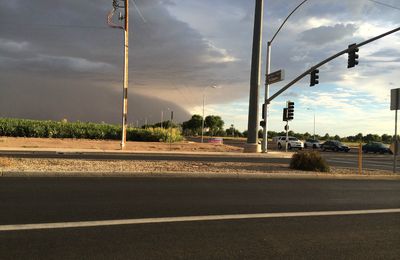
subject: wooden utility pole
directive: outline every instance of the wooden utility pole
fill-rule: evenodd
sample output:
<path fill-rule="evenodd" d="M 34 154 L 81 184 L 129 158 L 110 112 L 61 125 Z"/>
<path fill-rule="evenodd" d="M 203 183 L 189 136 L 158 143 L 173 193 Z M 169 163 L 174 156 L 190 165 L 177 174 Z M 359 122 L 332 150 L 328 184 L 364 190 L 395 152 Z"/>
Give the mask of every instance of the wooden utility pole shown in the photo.
<path fill-rule="evenodd" d="M 124 33 L 124 70 L 123 93 L 123 97 L 122 120 L 122 132 L 121 149 L 124 149 L 126 145 L 126 138 L 127 124 L 128 102 L 128 92 L 129 70 L 129 0 L 124 0 L 125 12 L 125 17 L 124 15 L 125 20 Z"/>
<path fill-rule="evenodd" d="M 124 62 L 123 85 L 123 89 L 122 122 L 122 134 L 120 148 L 124 149 L 126 145 L 127 120 L 128 106 L 128 91 L 129 73 L 128 68 L 129 70 L 129 0 L 112 0 L 113 10 L 108 14 L 107 18 L 107 22 L 110 27 L 124 30 Z M 124 8 L 124 15 L 119 14 L 118 20 L 124 20 L 124 26 L 118 25 L 113 23 L 113 17 L 116 11 L 121 8 Z M 124 4 L 122 7 L 120 4 L 122 1 Z"/>

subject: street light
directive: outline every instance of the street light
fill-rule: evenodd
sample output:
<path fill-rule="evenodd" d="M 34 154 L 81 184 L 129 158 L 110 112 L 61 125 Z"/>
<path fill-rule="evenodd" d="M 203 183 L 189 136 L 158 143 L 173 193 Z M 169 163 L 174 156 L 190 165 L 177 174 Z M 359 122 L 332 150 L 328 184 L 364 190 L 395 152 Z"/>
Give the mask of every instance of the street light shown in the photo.
<path fill-rule="evenodd" d="M 203 107 L 202 124 L 201 139 L 201 143 L 203 143 L 204 139 L 204 123 L 205 117 L 204 119 L 205 113 L 204 114 L 205 108 L 205 93 L 207 88 L 210 87 L 214 89 L 220 88 L 215 85 L 210 85 L 212 86 L 207 86 L 203 88 Z"/>
<path fill-rule="evenodd" d="M 305 108 L 308 110 L 309 110 L 313 111 L 314 123 L 313 136 L 314 141 L 315 139 L 315 127 L 316 123 L 315 118 L 315 110 L 310 108 Z"/>
<path fill-rule="evenodd" d="M 265 121 L 265 125 L 263 133 L 262 150 L 263 154 L 267 152 L 267 148 L 268 140 L 267 142 L 268 134 L 268 109 L 269 101 L 268 103 L 269 95 L 269 83 L 267 79 L 268 75 L 270 74 L 271 54 L 271 46 L 273 41 L 284 25 L 293 13 L 308 0 L 303 0 L 286 18 L 273 36 L 271 40 L 267 42 L 267 57 L 266 72 L 265 93 L 265 98 L 264 103 L 265 105 L 263 109 L 264 109 Z"/>

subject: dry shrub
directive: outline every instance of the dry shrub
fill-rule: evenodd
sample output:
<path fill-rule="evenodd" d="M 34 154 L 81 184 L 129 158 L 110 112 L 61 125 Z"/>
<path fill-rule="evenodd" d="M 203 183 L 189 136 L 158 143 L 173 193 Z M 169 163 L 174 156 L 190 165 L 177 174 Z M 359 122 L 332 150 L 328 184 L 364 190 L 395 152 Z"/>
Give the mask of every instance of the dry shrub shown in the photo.
<path fill-rule="evenodd" d="M 330 168 L 325 160 L 321 156 L 318 152 L 313 151 L 311 152 L 302 152 L 294 154 L 291 160 L 290 164 L 290 168 L 292 169 L 308 171 L 326 172 L 330 172 Z"/>

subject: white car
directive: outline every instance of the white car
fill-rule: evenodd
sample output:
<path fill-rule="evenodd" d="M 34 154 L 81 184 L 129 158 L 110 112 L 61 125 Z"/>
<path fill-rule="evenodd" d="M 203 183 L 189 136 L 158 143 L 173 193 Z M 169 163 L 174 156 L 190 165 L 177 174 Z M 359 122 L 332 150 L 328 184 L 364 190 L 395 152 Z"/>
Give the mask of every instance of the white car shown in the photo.
<path fill-rule="evenodd" d="M 287 141 L 288 143 L 288 149 L 289 149 L 298 148 L 296 149 L 302 150 L 304 147 L 304 143 L 298 139 L 294 137 L 288 137 L 288 142 L 286 139 L 285 135 L 284 137 L 279 137 L 278 142 L 277 140 L 278 149 L 282 149 L 285 148 L 286 142 Z"/>
<path fill-rule="evenodd" d="M 304 148 L 310 148 L 315 149 L 320 148 L 320 144 L 319 140 L 309 139 L 307 139 L 304 144 Z"/>

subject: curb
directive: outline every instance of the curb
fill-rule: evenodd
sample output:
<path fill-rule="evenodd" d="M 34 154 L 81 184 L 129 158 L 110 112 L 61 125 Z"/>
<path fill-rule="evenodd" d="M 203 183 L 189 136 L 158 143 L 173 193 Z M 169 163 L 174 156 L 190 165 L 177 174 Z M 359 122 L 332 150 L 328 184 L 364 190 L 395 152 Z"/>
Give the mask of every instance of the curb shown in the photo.
<path fill-rule="evenodd" d="M 306 173 L 266 173 L 262 174 L 258 173 L 233 173 L 193 172 L 189 173 L 185 172 L 38 172 L 40 171 L 20 172 L 5 171 L 0 173 L 0 177 L 7 178 L 33 177 L 48 178 L 68 178 L 72 177 L 85 178 L 97 177 L 116 178 L 122 177 L 165 178 L 228 178 L 251 179 L 321 179 L 321 180 L 325 179 L 330 180 L 334 179 L 341 180 L 381 180 L 400 181 L 400 175 L 352 175 L 330 174 Z"/>

